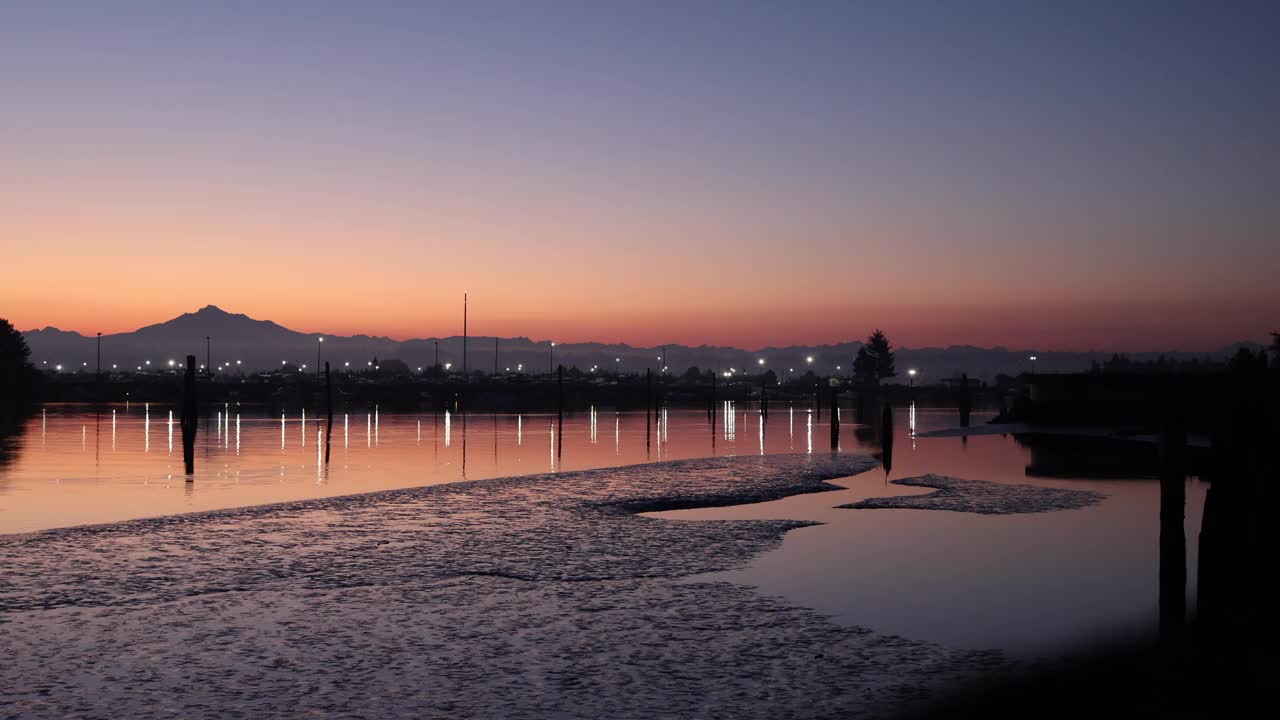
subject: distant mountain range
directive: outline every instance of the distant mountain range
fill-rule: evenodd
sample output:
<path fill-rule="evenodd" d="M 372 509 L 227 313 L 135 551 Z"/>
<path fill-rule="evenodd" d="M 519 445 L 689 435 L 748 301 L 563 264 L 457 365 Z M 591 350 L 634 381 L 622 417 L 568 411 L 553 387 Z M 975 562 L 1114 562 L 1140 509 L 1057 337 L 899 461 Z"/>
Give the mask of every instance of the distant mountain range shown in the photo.
<path fill-rule="evenodd" d="M 280 368 L 284 364 L 314 369 L 319 345 L 321 362 L 328 361 L 336 368 L 354 368 L 398 358 L 413 369 L 430 367 L 437 359 L 460 371 L 463 361 L 463 337 L 456 336 L 398 341 L 387 337 L 324 335 L 320 344 L 315 334 L 296 332 L 270 321 L 258 320 L 212 306 L 130 332 L 102 336 L 103 369 L 165 368 L 171 359 L 180 364 L 188 353 L 205 363 L 207 337 L 211 338 L 209 358 L 215 368 L 227 363 L 242 372 Z M 909 368 L 919 369 L 918 382 L 928 382 L 965 373 L 971 377 L 988 380 L 1001 373 L 1013 375 L 1032 369 L 1045 372 L 1081 371 L 1112 356 L 1112 351 L 1054 352 L 963 346 L 941 348 L 898 348 L 897 365 L 900 376 Z M 861 341 L 850 341 L 828 345 L 772 347 L 752 351 L 732 347 L 665 345 L 666 363 L 671 373 L 681 373 L 691 366 L 721 370 L 770 368 L 779 373 L 802 373 L 810 367 L 821 373 L 848 373 Z M 585 369 L 595 366 L 633 371 L 660 367 L 663 348 L 586 342 L 555 345 L 553 363 Z M 59 364 L 67 371 L 95 368 L 95 337 L 48 327 L 24 332 L 37 366 L 50 369 Z M 552 366 L 551 344 L 517 337 L 497 339 L 497 368 L 502 371 L 546 372 Z M 467 368 L 491 373 L 495 367 L 495 337 L 481 336 L 467 339 Z M 1153 359 L 1161 355 L 1179 359 L 1220 359 L 1235 353 L 1239 347 L 1259 348 L 1257 343 L 1245 342 L 1207 352 L 1128 353 L 1135 360 Z"/>

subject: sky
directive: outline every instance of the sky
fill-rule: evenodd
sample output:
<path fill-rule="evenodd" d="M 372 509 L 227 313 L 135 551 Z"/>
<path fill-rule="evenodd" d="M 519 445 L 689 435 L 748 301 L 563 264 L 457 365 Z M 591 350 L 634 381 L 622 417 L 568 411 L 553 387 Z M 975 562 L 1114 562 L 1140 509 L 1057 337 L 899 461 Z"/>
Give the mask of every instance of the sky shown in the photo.
<path fill-rule="evenodd" d="M 76 2 L 8 0 L 0 8 L 0 312 L 22 330 L 49 325 L 91 333 L 127 331 L 211 304 L 306 331 L 421 337 L 460 333 L 462 293 L 471 295 L 471 333 L 547 339 L 758 346 L 842 341 L 883 326 L 899 345 L 997 344 L 1048 349 L 1201 350 L 1280 329 L 1280 139 L 1280 3 L 1158 2 L 616 2 Z"/>

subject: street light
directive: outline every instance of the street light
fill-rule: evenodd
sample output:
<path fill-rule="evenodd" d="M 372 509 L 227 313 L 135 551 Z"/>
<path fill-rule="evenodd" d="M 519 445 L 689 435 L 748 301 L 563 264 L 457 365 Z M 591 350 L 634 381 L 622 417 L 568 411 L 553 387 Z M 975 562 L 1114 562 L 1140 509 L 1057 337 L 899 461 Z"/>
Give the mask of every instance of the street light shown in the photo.
<path fill-rule="evenodd" d="M 909 390 L 913 385 L 914 378 L 917 374 L 917 370 L 913 368 L 908 370 L 909 382 Z"/>

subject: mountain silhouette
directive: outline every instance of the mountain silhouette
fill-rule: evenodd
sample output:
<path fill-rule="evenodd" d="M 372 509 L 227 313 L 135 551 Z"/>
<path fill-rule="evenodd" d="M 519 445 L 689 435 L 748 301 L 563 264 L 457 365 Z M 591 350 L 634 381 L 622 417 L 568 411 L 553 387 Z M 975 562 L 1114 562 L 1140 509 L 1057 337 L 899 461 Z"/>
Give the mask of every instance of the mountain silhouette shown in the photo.
<path fill-rule="evenodd" d="M 461 336 L 402 340 L 361 334 L 348 336 L 306 333 L 209 305 L 198 310 L 130 332 L 102 336 L 103 369 L 161 368 L 192 353 L 202 365 L 206 357 L 206 336 L 210 338 L 209 357 L 214 368 L 226 363 L 245 372 L 305 365 L 314 372 L 317 352 L 337 369 L 366 367 L 375 360 L 400 359 L 412 369 L 429 367 L 435 360 L 438 344 L 439 360 L 461 370 L 464 344 Z M 898 369 L 919 368 L 921 383 L 966 373 L 973 378 L 989 380 L 999 373 L 1013 375 L 1033 369 L 1028 356 L 1037 355 L 1034 370 L 1046 372 L 1081 371 L 1112 356 L 1113 351 L 1060 352 L 955 346 L 943 348 L 898 348 Z M 757 371 L 761 357 L 778 375 L 803 374 L 809 367 L 822 374 L 848 374 L 861 341 L 849 341 L 824 345 L 771 347 L 754 350 L 723 346 L 665 345 L 668 371 L 676 375 L 693 365 L 704 369 Z M 553 362 L 569 367 L 615 369 L 631 372 L 657 368 L 662 348 L 585 342 L 556 344 Z M 96 337 L 51 327 L 24 332 L 37 366 L 94 369 Z M 552 362 L 549 343 L 524 337 L 499 338 L 498 370 L 548 372 Z M 494 371 L 494 336 L 473 336 L 468 340 L 467 363 L 470 370 Z M 1209 353 L 1171 352 L 1128 353 L 1133 360 L 1149 360 L 1163 354 L 1172 359 L 1223 359 L 1242 346 L 1257 348 L 1257 343 L 1237 343 Z"/>

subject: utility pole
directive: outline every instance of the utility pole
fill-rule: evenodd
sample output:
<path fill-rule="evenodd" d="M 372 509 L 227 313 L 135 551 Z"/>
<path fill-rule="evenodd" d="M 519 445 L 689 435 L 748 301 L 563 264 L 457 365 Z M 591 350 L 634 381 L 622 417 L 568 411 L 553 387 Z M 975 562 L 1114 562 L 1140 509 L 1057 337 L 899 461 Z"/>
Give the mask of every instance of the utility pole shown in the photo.
<path fill-rule="evenodd" d="M 206 373 L 212 373 L 211 358 L 211 340 L 210 336 L 206 336 L 206 366 L 205 364 Z"/>
<path fill-rule="evenodd" d="M 101 372 L 101 339 L 102 333 L 98 331 L 97 336 L 97 374 L 100 380 Z"/>
<path fill-rule="evenodd" d="M 494 374 L 495 378 L 498 374 L 499 358 L 499 339 L 495 336 L 494 340 L 495 342 L 494 365 Z"/>
<path fill-rule="evenodd" d="M 467 294 L 464 290 L 464 328 L 463 351 L 463 376 L 466 377 L 467 373 Z"/>

